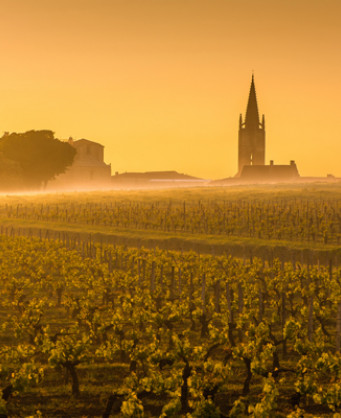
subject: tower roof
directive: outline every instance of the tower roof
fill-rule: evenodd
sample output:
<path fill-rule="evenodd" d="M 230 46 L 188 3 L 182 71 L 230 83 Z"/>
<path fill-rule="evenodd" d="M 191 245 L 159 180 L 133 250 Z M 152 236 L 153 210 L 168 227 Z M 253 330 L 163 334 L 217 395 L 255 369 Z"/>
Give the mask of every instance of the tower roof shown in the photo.
<path fill-rule="evenodd" d="M 254 75 L 252 75 L 252 79 L 251 83 L 249 96 L 245 120 L 245 127 L 248 128 L 258 128 L 259 126 L 259 116 L 258 109 L 254 79 Z"/>

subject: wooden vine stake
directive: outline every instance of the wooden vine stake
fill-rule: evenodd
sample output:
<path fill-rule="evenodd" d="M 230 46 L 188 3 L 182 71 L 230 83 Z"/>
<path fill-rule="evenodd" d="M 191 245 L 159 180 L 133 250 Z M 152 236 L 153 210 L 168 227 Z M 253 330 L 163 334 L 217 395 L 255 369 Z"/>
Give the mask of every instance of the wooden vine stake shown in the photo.
<path fill-rule="evenodd" d="M 189 298 L 190 302 L 193 302 L 194 289 L 193 276 L 193 272 L 191 271 L 190 275 L 190 279 L 189 294 Z"/>
<path fill-rule="evenodd" d="M 336 351 L 339 352 L 340 352 L 341 346 L 341 301 L 338 302 L 337 310 L 336 329 Z"/>
<path fill-rule="evenodd" d="M 313 330 L 314 332 L 313 323 L 313 305 L 314 299 L 312 294 L 309 299 L 309 304 L 308 323 L 308 337 L 309 341 L 312 341 L 313 337 Z"/>
<path fill-rule="evenodd" d="M 164 292 L 164 288 L 163 273 L 163 264 L 161 264 L 160 269 L 160 286 L 161 294 L 165 293 Z"/>
<path fill-rule="evenodd" d="M 152 262 L 151 271 L 150 288 L 150 292 L 153 293 L 154 293 L 155 287 L 155 265 L 156 267 L 155 261 Z"/>
<path fill-rule="evenodd" d="M 220 313 L 221 312 L 220 301 L 220 290 L 221 292 L 220 280 L 218 279 L 215 283 L 214 287 L 215 303 L 215 311 L 216 313 Z"/>
<path fill-rule="evenodd" d="M 227 305 L 229 316 L 229 323 L 232 323 L 233 321 L 233 313 L 232 308 L 231 293 L 230 286 L 228 282 L 226 282 L 226 295 Z"/>
<path fill-rule="evenodd" d="M 281 294 L 281 322 L 282 334 L 283 334 L 286 321 L 286 293 L 284 290 Z M 287 346 L 286 341 L 283 337 L 283 356 L 284 358 L 287 354 Z"/>
<path fill-rule="evenodd" d="M 238 281 L 238 307 L 239 313 L 240 315 L 243 311 L 244 305 L 244 300 L 243 289 L 242 285 L 240 281 Z"/>
<path fill-rule="evenodd" d="M 258 288 L 259 298 L 259 315 L 258 319 L 260 323 L 261 322 L 263 321 L 264 309 L 264 301 L 262 288 L 260 283 L 259 285 L 259 290 Z"/>
<path fill-rule="evenodd" d="M 141 290 L 142 285 L 141 280 L 141 260 L 139 257 L 138 262 L 138 281 L 139 287 Z"/>
<path fill-rule="evenodd" d="M 179 295 L 179 299 L 181 302 L 182 294 L 182 273 L 181 268 L 179 268 L 178 275 L 178 279 Z"/>
<path fill-rule="evenodd" d="M 175 268 L 176 267 L 172 266 L 171 271 L 171 275 L 170 292 L 170 297 L 173 301 L 174 297 L 174 293 L 175 279 Z"/>
<path fill-rule="evenodd" d="M 202 295 L 201 293 L 202 300 L 202 304 L 203 312 L 205 315 L 206 311 L 206 277 L 205 272 L 202 277 Z"/>

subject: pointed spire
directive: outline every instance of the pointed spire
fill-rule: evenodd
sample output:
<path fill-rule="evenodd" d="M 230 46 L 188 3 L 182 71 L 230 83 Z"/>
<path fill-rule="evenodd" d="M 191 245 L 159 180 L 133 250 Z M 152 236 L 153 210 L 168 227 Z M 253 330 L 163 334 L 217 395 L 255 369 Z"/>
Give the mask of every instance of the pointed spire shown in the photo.
<path fill-rule="evenodd" d="M 259 118 L 257 101 L 255 87 L 254 80 L 254 76 L 252 73 L 252 78 L 250 90 L 248 103 L 246 112 L 245 123 L 245 127 L 248 128 L 258 128 L 259 126 Z"/>

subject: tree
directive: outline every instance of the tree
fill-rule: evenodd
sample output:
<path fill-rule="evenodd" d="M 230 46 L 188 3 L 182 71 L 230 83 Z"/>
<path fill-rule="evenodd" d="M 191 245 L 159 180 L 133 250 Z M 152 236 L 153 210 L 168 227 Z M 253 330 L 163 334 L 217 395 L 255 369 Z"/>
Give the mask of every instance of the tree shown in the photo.
<path fill-rule="evenodd" d="M 71 145 L 54 138 L 54 133 L 49 130 L 42 130 L 38 131 L 32 130 L 24 133 L 17 133 L 5 134 L 0 140 L 0 152 L 7 158 L 19 164 L 22 171 L 23 183 L 26 187 L 33 188 L 39 188 L 57 175 L 65 172 L 66 168 L 72 164 L 76 151 Z"/>
<path fill-rule="evenodd" d="M 0 190 L 14 190 L 22 187 L 23 180 L 21 165 L 16 162 L 5 157 L 0 150 Z"/>

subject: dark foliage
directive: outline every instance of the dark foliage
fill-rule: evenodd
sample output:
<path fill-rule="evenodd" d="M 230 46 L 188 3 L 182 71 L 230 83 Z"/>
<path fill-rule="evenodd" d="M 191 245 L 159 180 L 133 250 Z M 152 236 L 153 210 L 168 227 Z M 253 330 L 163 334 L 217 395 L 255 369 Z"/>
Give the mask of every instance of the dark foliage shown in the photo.
<path fill-rule="evenodd" d="M 71 145 L 54 138 L 54 133 L 49 130 L 42 130 L 38 131 L 33 130 L 23 133 L 17 133 L 5 134 L 0 140 L 0 150 L 4 157 L 18 164 L 21 169 L 23 182 L 23 186 L 27 188 L 39 188 L 57 175 L 62 173 L 72 164 L 76 151 Z"/>

